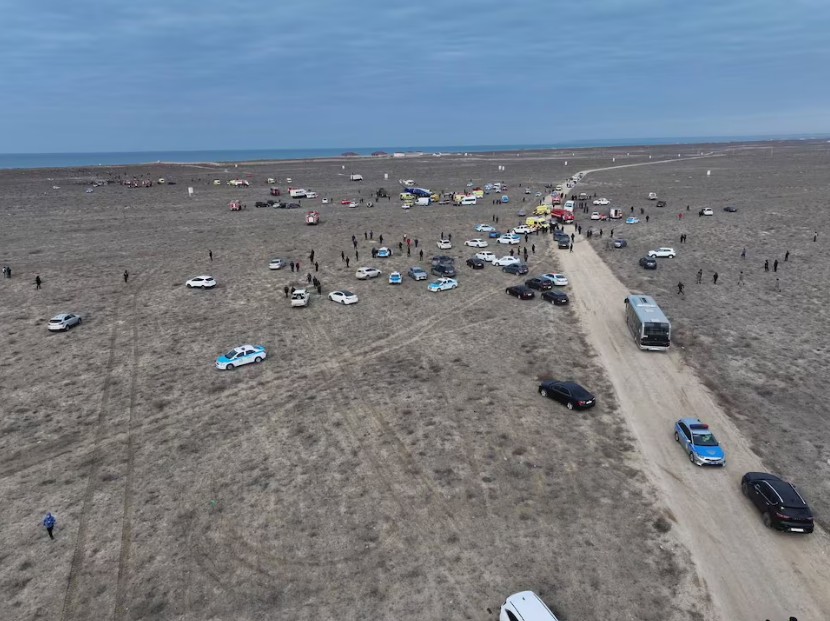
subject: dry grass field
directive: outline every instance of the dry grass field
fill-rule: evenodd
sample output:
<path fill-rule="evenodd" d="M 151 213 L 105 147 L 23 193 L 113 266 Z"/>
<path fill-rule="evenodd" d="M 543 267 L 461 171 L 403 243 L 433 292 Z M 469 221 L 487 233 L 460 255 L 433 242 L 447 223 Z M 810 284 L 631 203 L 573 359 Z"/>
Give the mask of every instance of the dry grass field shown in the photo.
<path fill-rule="evenodd" d="M 3 341 L 0 436 L 0 619 L 358 619 L 493 619 L 504 596 L 524 588 L 539 591 L 563 621 L 581 619 L 705 619 L 707 598 L 670 530 L 672 521 L 650 487 L 609 385 L 568 310 L 506 297 L 503 288 L 516 279 L 493 267 L 472 274 L 462 266 L 473 225 L 498 213 L 502 223 L 514 223 L 521 199 L 517 183 L 539 188 L 573 170 L 607 166 L 610 152 L 586 151 L 578 155 L 490 156 L 363 161 L 341 168 L 341 161 L 240 165 L 238 169 L 163 165 L 123 169 L 0 171 L 0 263 L 13 267 L 13 279 L 0 282 Z M 803 236 L 819 224 L 818 189 L 788 204 L 793 188 L 770 183 L 778 148 L 762 178 L 764 201 L 748 200 L 750 155 L 589 175 L 589 184 L 627 203 L 638 183 L 668 195 L 671 208 L 631 235 L 631 248 L 610 257 L 622 276 L 655 292 L 676 320 L 678 339 L 701 365 L 706 355 L 717 372 L 706 375 L 725 394 L 766 458 L 801 473 L 814 505 L 820 508 L 818 458 L 820 391 L 826 350 L 807 336 L 823 311 L 819 274 L 822 246 Z M 511 183 L 509 206 L 400 208 L 396 199 L 370 207 L 322 206 L 323 223 L 306 227 L 300 210 L 253 209 L 253 202 L 266 199 L 269 175 L 338 199 L 364 196 L 382 185 L 397 193 L 397 178 L 411 178 L 431 189 L 461 189 L 468 179 Z M 398 254 L 397 241 L 408 234 L 431 256 L 440 233 L 452 233 L 461 283 L 456 291 L 428 294 L 424 283 L 355 280 L 356 265 L 403 269 L 419 261 Z M 764 274 L 753 273 L 741 297 L 731 282 L 700 296 L 691 284 L 698 264 L 728 273 L 740 258 L 718 247 L 728 243 L 747 247 L 756 271 L 762 242 L 780 254 L 792 243 L 785 294 L 773 293 Z M 696 184 L 706 167 L 724 190 L 708 199 L 717 215 L 705 222 L 683 217 L 691 236 L 676 263 L 647 282 L 632 267 L 641 248 L 678 235 L 674 202 L 711 196 Z M 314 297 L 309 308 L 290 308 L 281 289 L 312 271 L 307 255 L 313 248 L 325 292 L 347 286 L 362 298 L 348 308 Z M 599 407 L 579 415 L 538 397 L 535 386 L 542 377 L 572 377 L 598 394 Z M 212 365 L 216 355 L 245 342 L 265 345 L 270 356 L 262 364 L 219 373 Z M 82 181 L 110 174 L 174 178 L 179 184 L 135 190 L 112 184 L 85 195 Z M 47 319 L 62 310 L 82 313 L 84 325 L 65 334 L 46 331 Z M 557 268 L 547 238 L 533 238 L 532 273 Z M 392 241 L 395 257 L 372 260 L 364 232 Z M 272 255 L 302 261 L 301 276 L 266 269 Z M 207 272 L 220 282 L 214 291 L 187 290 L 185 279 Z M 208 184 L 251 171 L 255 185 L 244 190 Z M 675 269 L 689 285 L 685 300 L 669 300 Z M 39 522 L 48 509 L 57 515 L 56 540 L 50 542 Z M 226 203 L 239 196 L 249 207 L 231 214 Z M 719 200 L 739 206 L 738 214 L 722 214 Z M 364 184 L 349 184 L 347 172 L 364 174 Z M 673 148 L 649 149 L 655 158 L 671 156 Z M 351 250 L 352 234 L 359 238 L 360 261 Z M 341 250 L 353 259 L 349 269 L 340 260 Z"/>
<path fill-rule="evenodd" d="M 616 169 L 588 175 L 580 187 L 639 213 L 641 206 L 651 218 L 637 225 L 603 224 L 604 236 L 591 241 L 618 276 L 634 290 L 653 294 L 673 321 L 675 341 L 715 393 L 769 469 L 797 483 L 823 525 L 830 513 L 830 446 L 825 432 L 830 380 L 830 350 L 826 333 L 830 317 L 828 201 L 830 194 L 830 150 L 825 142 L 730 150 L 724 157 L 673 164 Z M 679 253 L 675 260 L 660 260 L 658 271 L 643 271 L 636 263 L 650 248 L 672 245 Z M 628 241 L 628 248 L 615 250 L 606 245 L 611 226 Z M 662 210 L 646 199 L 649 191 L 655 191 L 669 205 Z M 712 207 L 715 216 L 698 217 L 700 207 Z M 686 284 L 684 295 L 677 295 L 677 282 Z M 696 285 L 697 270 L 703 269 L 702 284 Z M 739 210 L 733 214 L 722 209 L 730 204 Z M 678 242 L 682 233 L 689 235 L 686 244 Z M 769 260 L 769 272 L 764 271 L 764 261 Z M 714 271 L 719 276 L 717 285 L 713 284 Z M 742 270 L 745 284 L 738 284 Z"/>

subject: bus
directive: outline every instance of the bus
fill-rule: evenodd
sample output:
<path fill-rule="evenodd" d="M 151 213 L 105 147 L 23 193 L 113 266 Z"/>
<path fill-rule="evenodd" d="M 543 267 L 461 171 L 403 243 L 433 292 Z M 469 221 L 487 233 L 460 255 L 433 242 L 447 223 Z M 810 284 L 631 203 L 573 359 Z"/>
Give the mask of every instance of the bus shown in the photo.
<path fill-rule="evenodd" d="M 641 350 L 665 351 L 669 348 L 671 337 L 671 324 L 652 297 L 644 295 L 629 295 L 625 300 L 625 312 L 626 322 L 631 332 L 635 342 Z"/>

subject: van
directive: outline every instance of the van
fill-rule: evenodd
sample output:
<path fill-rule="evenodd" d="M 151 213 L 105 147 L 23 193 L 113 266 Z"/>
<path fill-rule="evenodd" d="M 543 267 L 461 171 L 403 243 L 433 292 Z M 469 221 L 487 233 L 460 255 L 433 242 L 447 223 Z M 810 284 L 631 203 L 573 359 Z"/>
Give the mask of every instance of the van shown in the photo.
<path fill-rule="evenodd" d="M 414 195 L 408 192 L 401 192 L 400 195 L 400 199 L 403 200 L 410 200 L 415 198 Z"/>
<path fill-rule="evenodd" d="M 459 202 L 460 205 L 474 205 L 478 202 L 475 196 L 463 196 Z"/>
<path fill-rule="evenodd" d="M 305 198 L 307 193 L 305 189 L 299 188 L 293 188 L 295 189 L 290 189 L 290 197 L 293 198 Z"/>
<path fill-rule="evenodd" d="M 416 204 L 420 206 L 428 206 L 432 200 L 428 197 L 420 197 L 416 200 Z"/>
<path fill-rule="evenodd" d="M 567 211 L 572 212 L 574 211 L 574 201 L 572 200 L 568 200 L 570 201 L 566 201 L 564 205 L 564 209 Z"/>
<path fill-rule="evenodd" d="M 556 617 L 539 597 L 533 591 L 527 591 L 514 594 L 507 598 L 501 608 L 499 621 L 559 621 Z"/>

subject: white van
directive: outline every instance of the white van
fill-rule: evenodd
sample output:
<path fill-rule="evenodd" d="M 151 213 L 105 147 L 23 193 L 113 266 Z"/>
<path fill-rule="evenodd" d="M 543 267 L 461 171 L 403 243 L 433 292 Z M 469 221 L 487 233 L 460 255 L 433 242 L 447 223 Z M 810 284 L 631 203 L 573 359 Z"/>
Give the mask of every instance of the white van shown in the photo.
<path fill-rule="evenodd" d="M 420 206 L 428 206 L 431 202 L 429 197 L 420 197 L 416 199 L 416 204 Z"/>
<path fill-rule="evenodd" d="M 564 206 L 564 210 L 569 212 L 573 212 L 574 210 L 574 200 L 570 200 L 565 202 Z"/>
<path fill-rule="evenodd" d="M 460 205 L 474 205 L 478 202 L 475 196 L 463 196 L 459 202 Z"/>
<path fill-rule="evenodd" d="M 650 192 L 648 195 L 648 199 L 651 200 L 657 200 L 658 197 L 656 192 Z"/>
<path fill-rule="evenodd" d="M 290 192 L 290 197 L 293 198 L 302 198 L 306 197 L 307 192 L 305 189 L 299 188 L 295 188 L 297 189 L 291 189 Z"/>
<path fill-rule="evenodd" d="M 502 606 L 500 612 L 499 621 L 559 621 L 541 599 L 533 591 L 526 591 L 514 594 L 508 597 Z"/>

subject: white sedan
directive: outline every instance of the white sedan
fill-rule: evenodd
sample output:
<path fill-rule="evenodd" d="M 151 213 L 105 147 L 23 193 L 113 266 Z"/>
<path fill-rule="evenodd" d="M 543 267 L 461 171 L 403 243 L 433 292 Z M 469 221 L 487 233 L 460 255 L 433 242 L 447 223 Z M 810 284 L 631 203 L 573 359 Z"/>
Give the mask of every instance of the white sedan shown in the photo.
<path fill-rule="evenodd" d="M 455 289 L 458 285 L 457 281 L 450 278 L 439 278 L 428 285 L 428 290 L 432 292 Z"/>
<path fill-rule="evenodd" d="M 484 240 L 480 239 L 473 239 L 465 241 L 465 245 L 470 247 L 474 247 L 483 248 L 488 246 L 488 242 Z"/>
<path fill-rule="evenodd" d="M 610 204 L 610 201 L 606 198 L 601 198 L 593 200 L 593 205 L 604 206 Z"/>
<path fill-rule="evenodd" d="M 521 262 L 519 258 L 514 256 L 504 256 L 500 258 L 493 259 L 492 264 L 496 266 L 500 266 L 504 267 L 506 266 L 518 264 Z"/>
<path fill-rule="evenodd" d="M 661 247 L 654 250 L 651 250 L 647 253 L 649 257 L 664 258 L 675 258 L 676 254 L 674 249 L 669 247 Z"/>
<path fill-rule="evenodd" d="M 356 277 L 361 280 L 369 279 L 374 278 L 381 276 L 382 272 L 376 268 L 372 267 L 360 267 L 356 273 Z"/>
<path fill-rule="evenodd" d="M 216 368 L 222 370 L 231 370 L 238 366 L 253 363 L 258 363 L 265 359 L 267 355 L 263 346 L 245 345 L 235 348 L 217 358 L 215 364 Z"/>
<path fill-rule="evenodd" d="M 487 224 L 478 224 L 474 229 L 478 232 L 490 232 L 495 230 L 496 229 L 492 226 Z"/>
<path fill-rule="evenodd" d="M 450 249 L 453 247 L 452 246 L 451 242 L 447 239 L 442 239 L 437 242 L 437 247 L 440 249 Z"/>
<path fill-rule="evenodd" d="M 484 261 L 488 262 L 492 262 L 496 259 L 496 255 L 489 251 L 485 251 L 476 253 L 475 257 Z"/>
<path fill-rule="evenodd" d="M 534 232 L 533 228 L 525 224 L 515 227 L 512 231 L 513 233 L 519 235 L 525 234 L 529 234 Z"/>
<path fill-rule="evenodd" d="M 503 235 L 497 239 L 498 243 L 503 244 L 518 245 L 520 242 L 520 238 L 515 235 Z"/>
<path fill-rule="evenodd" d="M 541 278 L 549 280 L 556 286 L 568 286 L 568 280 L 566 276 L 562 274 L 556 273 L 545 273 L 547 274 L 542 274 Z"/>
<path fill-rule="evenodd" d="M 704 216 L 713 216 L 714 212 L 712 208 L 705 208 L 701 209 L 700 214 Z"/>
<path fill-rule="evenodd" d="M 596 212 L 592 212 L 590 218 L 592 220 L 600 220 L 601 218 L 601 216 L 599 212 L 595 211 Z"/>
<path fill-rule="evenodd" d="M 206 275 L 198 276 L 191 279 L 186 282 L 186 286 L 189 288 L 200 288 L 204 289 L 208 288 L 212 288 L 216 286 L 216 282 L 213 277 Z"/>
<path fill-rule="evenodd" d="M 280 258 L 273 258 L 269 263 L 269 270 L 279 270 L 285 265 L 284 261 Z"/>
<path fill-rule="evenodd" d="M 358 303 L 358 296 L 350 291 L 346 290 L 338 290 L 330 293 L 328 297 L 331 301 L 346 305 Z"/>

